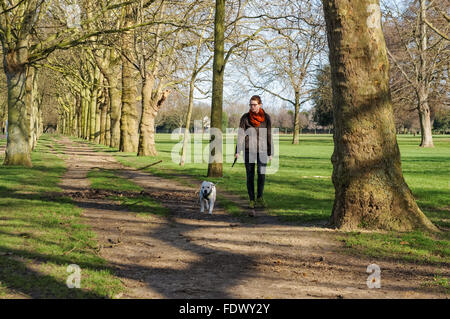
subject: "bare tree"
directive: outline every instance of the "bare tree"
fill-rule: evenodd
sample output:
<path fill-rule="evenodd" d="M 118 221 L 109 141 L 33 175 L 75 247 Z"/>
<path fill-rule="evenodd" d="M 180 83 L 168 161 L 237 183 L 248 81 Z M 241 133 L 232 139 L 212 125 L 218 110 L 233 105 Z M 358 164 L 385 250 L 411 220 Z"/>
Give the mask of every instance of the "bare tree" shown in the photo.
<path fill-rule="evenodd" d="M 431 116 L 431 110 L 429 102 L 430 93 L 433 88 L 433 83 L 441 81 L 438 77 L 444 75 L 441 71 L 447 64 L 449 58 L 450 48 L 448 41 L 434 32 L 429 32 L 431 18 L 433 18 L 432 8 L 436 8 L 437 2 L 433 1 L 420 0 L 417 2 L 407 2 L 406 9 L 402 11 L 397 5 L 392 8 L 385 4 L 387 13 L 387 20 L 385 24 L 385 29 L 390 29 L 388 34 L 395 35 L 387 38 L 389 56 L 393 63 L 413 89 L 416 97 L 416 108 L 419 116 L 421 135 L 420 147 L 433 147 Z M 438 15 L 434 14 L 434 19 L 438 24 L 443 18 Z M 445 33 L 450 29 L 449 24 L 446 22 Z M 443 7 L 449 4 L 447 0 L 442 2 Z"/>
<path fill-rule="evenodd" d="M 194 102 L 194 94 L 195 86 L 197 79 L 198 75 L 205 69 L 211 60 L 213 56 L 211 55 L 202 62 L 204 63 L 200 63 L 202 48 L 209 36 L 205 37 L 205 33 L 208 25 L 212 16 L 213 8 L 211 7 L 209 11 L 209 14 L 204 24 L 199 37 L 196 44 L 193 64 L 189 81 L 188 109 L 187 110 L 185 122 L 185 128 L 182 151 L 180 161 L 180 166 L 183 166 L 185 162 L 187 144 L 189 131 L 193 108 Z"/>
<path fill-rule="evenodd" d="M 84 27 L 111 10 L 116 10 L 129 5 L 134 1 L 115 3 L 115 1 L 102 1 L 98 11 L 89 18 L 81 21 L 81 14 L 79 23 L 72 23 L 72 17 L 66 15 L 69 3 L 63 0 L 48 1 L 40 0 L 15 0 L 0 2 L 0 40 L 2 44 L 4 70 L 7 78 L 8 94 L 8 139 L 4 165 L 16 165 L 31 166 L 31 152 L 29 140 L 31 136 L 28 131 L 30 118 L 27 114 L 33 114 L 26 109 L 32 106 L 25 103 L 25 85 L 27 77 L 32 73 L 29 68 L 38 62 L 45 59 L 53 52 L 57 50 L 66 49 L 79 45 L 89 43 L 96 35 L 119 32 L 156 23 L 152 21 L 147 21 L 141 25 L 129 25 L 124 29 L 105 29 L 101 30 Z M 151 0 L 146 3 L 154 2 Z"/>
<path fill-rule="evenodd" d="M 320 13 L 321 7 L 319 3 L 315 1 L 302 2 L 288 1 L 282 9 L 273 3 L 274 10 L 269 6 L 264 6 L 264 12 L 271 13 L 271 18 L 264 18 L 262 23 L 271 28 L 260 34 L 258 41 L 249 48 L 249 52 L 242 62 L 244 74 L 253 87 L 268 93 L 291 105 L 294 110 L 293 135 L 292 144 L 298 144 L 300 125 L 300 105 L 309 99 L 311 88 L 308 83 L 311 79 L 309 75 L 313 72 L 322 52 L 324 51 L 325 39 L 323 19 Z"/>

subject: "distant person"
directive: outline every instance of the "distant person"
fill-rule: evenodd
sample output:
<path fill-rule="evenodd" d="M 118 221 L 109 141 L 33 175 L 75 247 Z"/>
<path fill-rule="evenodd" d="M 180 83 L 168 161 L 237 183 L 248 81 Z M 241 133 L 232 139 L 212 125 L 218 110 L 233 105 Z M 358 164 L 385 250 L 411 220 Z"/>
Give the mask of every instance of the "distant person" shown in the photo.
<path fill-rule="evenodd" d="M 271 120 L 269 115 L 263 110 L 261 96 L 255 95 L 250 98 L 250 110 L 241 117 L 236 146 L 235 157 L 238 158 L 241 151 L 244 151 L 244 160 L 246 169 L 247 183 L 247 187 L 249 198 L 249 207 L 252 209 L 256 207 L 265 208 L 266 204 L 263 198 L 266 168 L 267 163 L 272 159 L 273 145 L 273 141 L 271 131 Z M 255 162 L 257 165 L 257 196 L 255 201 L 254 179 L 255 177 Z"/>

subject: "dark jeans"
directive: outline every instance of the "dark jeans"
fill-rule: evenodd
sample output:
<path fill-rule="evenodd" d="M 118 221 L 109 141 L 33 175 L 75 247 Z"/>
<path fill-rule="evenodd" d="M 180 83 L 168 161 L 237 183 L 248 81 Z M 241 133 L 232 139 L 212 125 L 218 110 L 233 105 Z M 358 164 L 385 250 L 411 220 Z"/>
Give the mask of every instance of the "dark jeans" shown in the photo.
<path fill-rule="evenodd" d="M 263 194 L 267 161 L 261 161 L 260 154 L 253 154 L 253 156 L 249 156 L 249 152 L 245 152 L 244 156 L 245 156 L 244 160 L 246 169 L 247 183 L 247 188 L 250 200 L 255 200 L 254 182 L 255 174 L 255 164 L 257 164 L 257 198 L 262 198 Z"/>

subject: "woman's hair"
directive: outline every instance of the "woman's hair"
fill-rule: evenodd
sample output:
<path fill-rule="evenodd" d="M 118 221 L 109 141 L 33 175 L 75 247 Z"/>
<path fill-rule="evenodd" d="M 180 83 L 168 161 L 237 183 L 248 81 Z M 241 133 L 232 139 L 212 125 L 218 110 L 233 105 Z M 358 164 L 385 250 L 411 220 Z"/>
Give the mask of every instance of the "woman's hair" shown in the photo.
<path fill-rule="evenodd" d="M 251 101 L 253 100 L 258 102 L 258 104 L 262 104 L 262 101 L 260 96 L 258 95 L 253 95 L 250 100 Z"/>

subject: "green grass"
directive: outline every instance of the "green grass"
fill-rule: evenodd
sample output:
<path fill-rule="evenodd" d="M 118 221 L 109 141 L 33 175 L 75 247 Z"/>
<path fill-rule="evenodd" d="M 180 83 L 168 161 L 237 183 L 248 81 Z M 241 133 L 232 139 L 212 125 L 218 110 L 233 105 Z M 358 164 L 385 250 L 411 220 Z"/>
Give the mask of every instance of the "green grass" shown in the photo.
<path fill-rule="evenodd" d="M 264 195 L 270 212 L 288 219 L 301 222 L 313 220 L 322 220 L 329 217 L 332 207 L 334 195 L 334 190 L 331 179 L 332 165 L 330 160 L 333 149 L 332 135 L 301 135 L 299 146 L 290 144 L 291 137 L 282 135 L 280 139 L 280 163 L 278 173 L 271 175 L 267 175 Z M 450 211 L 450 138 L 446 136 L 434 136 L 435 148 L 431 149 L 423 149 L 418 147 L 421 138 L 410 136 L 398 136 L 399 144 L 402 155 L 402 166 L 405 178 L 423 211 L 435 224 L 446 227 L 450 227 L 449 215 Z M 158 155 L 154 157 L 136 157 L 134 153 L 119 153 L 116 149 L 95 145 L 96 149 L 108 152 L 116 157 L 123 164 L 131 167 L 140 168 L 160 160 L 164 161 L 144 170 L 159 176 L 170 178 L 177 178 L 176 174 L 188 175 L 199 181 L 206 179 L 207 163 L 188 163 L 183 167 L 172 161 L 171 154 L 172 149 L 178 141 L 172 141 L 169 134 L 156 134 Z M 231 163 L 225 162 L 223 166 L 223 178 L 207 178 L 218 183 L 228 191 L 235 193 L 247 198 L 245 179 L 245 167 L 239 160 L 232 170 Z M 203 146 L 207 145 L 204 140 Z"/>
<path fill-rule="evenodd" d="M 398 140 L 402 158 L 402 169 L 406 180 L 422 210 L 433 223 L 445 229 L 442 234 L 431 235 L 419 232 L 402 234 L 394 233 L 346 233 L 341 237 L 349 251 L 382 258 L 395 258 L 407 261 L 441 263 L 448 260 L 449 252 L 448 248 L 450 221 L 450 136 L 434 135 L 435 147 L 431 149 L 418 147 L 421 137 L 399 135 Z M 291 136 L 280 135 L 280 164 L 278 172 L 272 175 L 267 175 L 264 194 L 269 213 L 280 216 L 285 219 L 301 223 L 328 219 L 331 213 L 334 196 L 334 189 L 331 179 L 332 170 L 331 157 L 333 150 L 332 135 L 301 135 L 299 145 L 291 145 Z M 225 162 L 223 166 L 223 178 L 206 178 L 207 163 L 188 163 L 183 167 L 172 161 L 171 150 L 179 140 L 171 140 L 170 134 L 156 134 L 158 157 L 136 157 L 134 153 L 119 153 L 116 149 L 95 145 L 97 150 L 108 152 L 124 165 L 140 168 L 160 160 L 164 161 L 145 170 L 159 176 L 170 178 L 177 178 L 177 174 L 184 174 L 200 181 L 206 179 L 220 183 L 222 188 L 248 199 L 246 188 L 244 164 L 238 162 L 231 170 L 231 163 Z M 411 235 L 411 240 L 401 240 L 407 237 Z M 401 241 L 410 243 L 402 246 Z M 207 146 L 205 140 L 202 147 Z"/>
<path fill-rule="evenodd" d="M 97 243 L 94 234 L 80 220 L 81 210 L 75 207 L 70 199 L 59 196 L 61 191 L 57 184 L 65 170 L 63 161 L 50 152 L 53 136 L 44 135 L 40 140 L 37 149 L 32 156 L 34 167 L 28 168 L 0 166 L 0 298 L 21 294 L 34 297 L 83 298 L 112 297 L 123 289 L 120 283 L 102 259 L 96 255 Z M 450 251 L 450 138 L 446 136 L 434 136 L 435 149 L 422 149 L 418 147 L 420 137 L 398 136 L 404 176 L 422 210 L 437 225 L 444 229 L 439 235 L 420 232 L 401 233 L 391 232 L 353 232 L 341 233 L 337 236 L 344 244 L 343 252 L 364 255 L 382 259 L 392 259 L 412 263 L 428 263 L 448 268 Z M 276 174 L 266 176 L 265 195 L 269 213 L 300 223 L 328 219 L 333 205 L 334 189 L 330 178 L 332 170 L 330 159 L 333 149 L 332 135 L 301 135 L 300 145 L 291 145 L 289 136 L 280 136 L 280 167 Z M 155 157 L 136 157 L 134 153 L 119 153 L 116 149 L 95 145 L 95 149 L 110 153 L 125 165 L 140 168 L 160 160 L 164 161 L 145 170 L 159 176 L 176 179 L 188 184 L 179 175 L 187 175 L 199 181 L 207 179 L 219 183 L 223 189 L 247 198 L 244 165 L 239 161 L 232 170 L 230 162 L 224 162 L 224 178 L 206 178 L 207 163 L 187 163 L 183 168 L 171 160 L 171 151 L 178 141 L 171 140 L 169 134 L 156 134 L 159 155 Z M 139 186 L 121 177 L 115 171 L 95 170 L 88 174 L 94 188 L 112 192 L 110 197 L 139 215 L 168 214 L 159 203 L 139 194 L 142 190 Z M 82 289 L 67 289 L 65 282 L 68 274 L 65 268 L 70 264 L 78 264 L 82 270 Z M 433 281 L 425 284 L 448 291 L 448 278 L 437 273 Z M 230 213 L 239 214 L 239 207 L 219 194 L 219 199 Z M 61 146 L 54 145 L 55 152 L 63 154 Z M 6 142 L 0 138 L 0 146 Z"/>
<path fill-rule="evenodd" d="M 107 198 L 118 202 L 120 206 L 125 206 L 129 211 L 137 213 L 137 216 L 144 217 L 148 217 L 152 215 L 160 215 L 164 216 L 168 215 L 169 210 L 157 202 L 153 200 L 148 196 L 140 194 L 143 189 L 131 181 L 118 176 L 113 170 L 93 170 L 88 173 L 88 177 L 91 183 L 91 188 L 94 189 L 104 190 L 114 192 L 107 197 Z"/>
<path fill-rule="evenodd" d="M 449 279 L 446 277 L 442 277 L 441 275 L 437 274 L 436 274 L 433 279 L 432 281 L 427 282 L 423 283 L 423 286 L 428 287 L 432 287 L 437 289 L 448 294 L 450 294 L 450 290 Z"/>
<path fill-rule="evenodd" d="M 91 183 L 91 188 L 96 189 L 105 190 L 129 192 L 141 192 L 143 189 L 139 186 L 128 180 L 117 176 L 113 170 L 94 169 L 96 170 L 92 170 L 88 173 L 88 177 Z"/>
<path fill-rule="evenodd" d="M 236 217 L 243 217 L 243 212 L 241 208 L 237 204 L 220 194 L 217 194 L 216 197 L 220 203 L 221 205 L 225 210 L 227 212 L 232 215 Z"/>
<path fill-rule="evenodd" d="M 392 259 L 400 259 L 415 263 L 439 264 L 443 266 L 450 264 L 450 236 L 440 236 L 425 234 L 419 231 L 414 232 L 402 233 L 388 232 L 390 233 L 370 233 L 352 232 L 348 233 L 344 236 L 338 238 L 345 243 L 345 247 L 351 248 L 352 253 L 357 252 L 376 258 L 380 257 Z"/>
<path fill-rule="evenodd" d="M 299 145 L 290 144 L 289 137 L 283 136 L 280 140 L 280 148 L 283 155 L 280 159 L 280 168 L 276 174 L 266 176 L 266 180 L 264 196 L 270 212 L 286 219 L 303 222 L 303 221 L 322 220 L 328 217 L 331 211 L 334 189 L 330 179 L 332 166 L 329 158 L 333 148 L 333 143 L 330 136 L 317 137 L 313 136 L 304 137 Z M 120 153 L 115 149 L 92 144 L 96 149 L 108 152 L 123 164 L 131 167 L 140 168 L 161 160 L 164 161 L 144 170 L 158 176 L 177 179 L 176 174 L 185 174 L 199 181 L 207 179 L 214 182 L 219 182 L 221 187 L 230 192 L 239 195 L 243 198 L 248 199 L 246 187 L 245 167 L 241 160 L 231 169 L 231 163 L 224 163 L 224 178 L 206 178 L 207 167 L 206 163 L 186 163 L 185 167 L 180 167 L 178 163 L 172 161 L 171 150 L 178 141 L 172 141 L 169 134 L 157 134 L 156 138 L 157 142 L 158 156 L 152 157 L 136 157 L 134 153 Z M 205 139 L 203 146 L 207 143 Z"/>
<path fill-rule="evenodd" d="M 57 185 L 66 169 L 62 160 L 50 152 L 51 136 L 45 135 L 40 139 L 36 149 L 32 154 L 33 168 L 27 168 L 12 166 L 0 166 L 0 297 L 13 297 L 19 295 L 37 298 L 110 298 L 122 291 L 123 287 L 118 278 L 114 276 L 104 260 L 97 255 L 97 243 L 95 235 L 80 219 L 81 210 L 74 205 L 70 199 L 61 196 L 61 190 Z M 81 269 L 81 289 L 70 289 L 65 285 L 68 275 L 67 268 L 69 264 L 78 264 Z M 0 155 L 1 162 L 4 155 Z"/>

